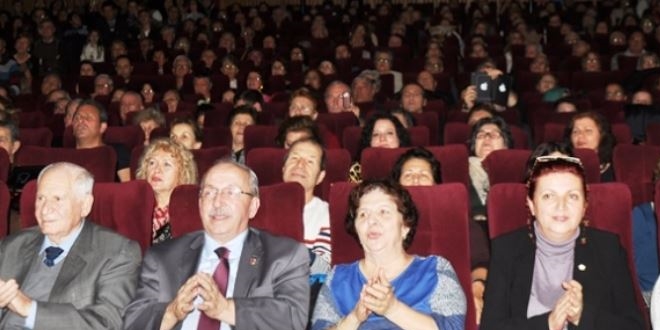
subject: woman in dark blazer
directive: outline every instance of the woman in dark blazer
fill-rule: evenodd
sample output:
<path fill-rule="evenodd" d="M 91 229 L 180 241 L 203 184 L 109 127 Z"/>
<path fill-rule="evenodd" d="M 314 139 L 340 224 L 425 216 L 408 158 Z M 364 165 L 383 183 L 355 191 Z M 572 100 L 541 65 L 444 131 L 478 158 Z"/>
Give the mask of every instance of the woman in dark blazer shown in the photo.
<path fill-rule="evenodd" d="M 621 246 L 616 235 L 585 226 L 583 220 L 587 205 L 587 189 L 585 183 L 584 170 L 578 158 L 546 156 L 537 158 L 528 182 L 528 206 L 532 216 L 529 227 L 498 237 L 493 241 L 487 288 L 480 330 L 498 329 L 643 329 L 643 322 L 635 301 L 632 280 L 628 269 L 625 251 Z"/>

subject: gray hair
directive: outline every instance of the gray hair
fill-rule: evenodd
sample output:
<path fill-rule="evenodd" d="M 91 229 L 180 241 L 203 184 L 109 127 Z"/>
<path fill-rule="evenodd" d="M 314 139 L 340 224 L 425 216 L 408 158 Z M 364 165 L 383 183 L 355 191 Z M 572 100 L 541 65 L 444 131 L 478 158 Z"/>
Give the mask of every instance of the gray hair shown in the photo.
<path fill-rule="evenodd" d="M 43 176 L 48 172 L 54 170 L 64 170 L 73 178 L 72 189 L 77 198 L 81 199 L 92 194 L 94 183 L 94 179 L 92 174 L 84 168 L 76 164 L 65 162 L 57 162 L 46 166 L 39 174 L 37 181 L 38 185 L 41 181 Z"/>
<path fill-rule="evenodd" d="M 205 183 L 207 177 L 212 168 L 222 165 L 230 165 L 234 166 L 247 173 L 249 177 L 249 182 L 250 190 L 254 197 L 259 198 L 259 183 L 258 178 L 256 174 L 252 169 L 245 165 L 235 161 L 230 157 L 224 157 L 219 160 L 208 170 L 206 172 L 202 178 L 201 185 Z"/>
<path fill-rule="evenodd" d="M 380 91 L 381 86 L 380 75 L 377 70 L 363 70 L 359 75 L 354 78 L 352 85 L 354 85 L 356 81 L 356 80 L 360 79 L 365 80 L 371 84 L 375 90 L 376 92 Z"/>
<path fill-rule="evenodd" d="M 110 86 L 113 86 L 114 83 L 111 77 L 107 74 L 100 74 L 96 76 L 94 80 L 95 85 L 99 83 L 101 79 L 106 79 L 106 83 Z"/>

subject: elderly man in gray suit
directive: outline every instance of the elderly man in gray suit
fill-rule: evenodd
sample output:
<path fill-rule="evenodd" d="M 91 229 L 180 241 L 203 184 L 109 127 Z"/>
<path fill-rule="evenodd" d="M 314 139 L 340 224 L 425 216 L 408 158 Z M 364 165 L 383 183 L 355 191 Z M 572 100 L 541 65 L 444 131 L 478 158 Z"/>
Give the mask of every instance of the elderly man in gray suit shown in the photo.
<path fill-rule="evenodd" d="M 201 183 L 198 203 L 204 229 L 152 247 L 147 253 L 143 262 L 136 296 L 125 312 L 125 329 L 248 329 L 304 329 L 307 322 L 309 299 L 309 257 L 305 246 L 291 239 L 275 236 L 248 226 L 248 222 L 257 212 L 260 203 L 257 177 L 251 170 L 243 165 L 227 160 L 223 160 L 208 170 Z"/>
<path fill-rule="evenodd" d="M 90 173 L 81 167 L 68 163 L 55 163 L 44 168 L 38 177 L 35 213 L 39 226 L 22 231 L 5 239 L 0 242 L 0 329 L 120 329 L 122 325 L 122 312 L 135 293 L 141 254 L 138 244 L 111 231 L 84 219 L 91 211 L 94 198 L 92 192 L 94 181 Z"/>

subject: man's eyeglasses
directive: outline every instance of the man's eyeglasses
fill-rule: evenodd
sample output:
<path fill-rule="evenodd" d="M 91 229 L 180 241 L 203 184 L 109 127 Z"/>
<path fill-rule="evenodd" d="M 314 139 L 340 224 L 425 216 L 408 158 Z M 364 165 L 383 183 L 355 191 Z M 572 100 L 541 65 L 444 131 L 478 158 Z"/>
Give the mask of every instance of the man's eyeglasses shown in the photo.
<path fill-rule="evenodd" d="M 256 196 L 252 193 L 243 191 L 240 187 L 231 185 L 233 186 L 228 186 L 221 189 L 216 188 L 207 186 L 203 187 L 200 191 L 200 198 L 208 201 L 215 200 L 217 197 L 219 195 L 225 198 L 232 199 L 238 199 L 242 195 L 247 195 L 251 197 Z"/>

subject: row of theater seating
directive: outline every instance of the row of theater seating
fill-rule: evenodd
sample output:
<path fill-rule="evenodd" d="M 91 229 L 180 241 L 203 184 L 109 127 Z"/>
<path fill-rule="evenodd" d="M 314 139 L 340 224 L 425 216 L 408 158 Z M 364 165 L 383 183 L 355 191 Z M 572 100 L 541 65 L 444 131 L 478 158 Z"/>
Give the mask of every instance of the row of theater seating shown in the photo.
<path fill-rule="evenodd" d="M 465 122 L 466 113 L 451 113 L 445 124 L 441 127 L 441 114 L 431 111 L 413 114 L 417 126 L 410 128 L 412 144 L 422 146 L 457 143 L 465 143 L 470 138 L 470 128 Z M 568 113 L 555 113 L 551 110 L 540 107 L 530 117 L 530 126 L 535 144 L 545 141 L 559 141 L 563 139 L 564 128 L 574 114 Z M 361 130 L 352 114 L 342 113 L 340 114 L 319 114 L 318 121 L 336 135 L 355 158 L 358 147 Z M 207 113 L 202 143 L 204 147 L 229 145 L 231 140 L 230 132 L 226 124 L 219 124 L 230 114 L 215 110 Z M 130 149 L 144 143 L 144 134 L 138 126 L 109 126 L 105 133 L 105 140 L 109 143 L 121 143 Z M 275 146 L 278 127 L 273 125 L 255 125 L 247 127 L 245 134 L 245 144 L 247 150 L 258 147 L 268 147 Z M 50 146 L 55 134 L 49 127 L 31 127 L 28 120 L 21 123 L 21 141 L 26 145 Z M 623 120 L 623 106 L 610 113 L 613 131 L 618 143 L 631 143 L 633 139 L 630 128 Z M 507 111 L 502 115 L 509 118 L 515 148 L 526 149 L 530 147 L 529 134 L 518 125 L 519 120 L 508 115 L 513 111 Z M 648 143 L 660 146 L 660 131 L 656 129 L 658 124 L 650 123 L 647 130 Z M 76 144 L 72 132 L 70 128 L 63 130 L 61 138 L 63 147 L 71 147 Z M 166 126 L 152 132 L 153 137 L 167 137 L 169 133 Z M 169 120 L 189 116 L 189 113 L 173 113 L 177 116 L 168 116 Z M 29 113 L 19 115 L 19 119 L 30 117 Z"/>
<path fill-rule="evenodd" d="M 431 187 L 414 187 L 408 188 L 419 211 L 420 220 L 410 252 L 423 255 L 438 254 L 448 258 L 454 267 L 467 296 L 471 297 L 470 264 L 470 252 L 468 232 L 468 197 L 465 185 L 458 183 L 447 183 Z M 143 250 L 150 246 L 152 213 L 154 205 L 154 195 L 149 185 L 145 181 L 137 180 L 126 183 L 97 183 L 94 188 L 95 202 L 90 216 L 91 220 L 108 227 L 139 242 Z M 589 226 L 617 233 L 627 253 L 630 270 L 636 285 L 637 278 L 632 257 L 631 216 L 632 199 L 628 187 L 620 183 L 590 184 L 587 215 Z M 302 217 L 304 205 L 304 193 L 302 187 L 295 183 L 279 183 L 260 187 L 261 206 L 256 216 L 251 222 L 252 226 L 293 238 L 301 242 L 303 237 Z M 526 187 L 523 183 L 499 183 L 492 186 L 488 201 L 488 222 L 491 238 L 527 225 L 528 211 L 525 205 Z M 348 195 L 354 185 L 344 182 L 337 182 L 330 189 L 329 198 L 332 233 L 333 264 L 351 262 L 361 257 L 362 253 L 356 241 L 345 232 L 344 222 L 348 209 Z M 172 195 L 170 203 L 170 217 L 174 238 L 202 228 L 197 201 L 198 185 L 185 185 L 176 188 Z M 34 216 L 35 180 L 25 186 L 21 199 L 21 227 L 25 228 L 37 224 Z M 0 182 L 0 214 L 6 214 L 8 206 L 8 194 L 6 186 Z M 467 329 L 475 329 L 473 304 L 468 304 Z M 660 203 L 660 183 L 656 188 L 656 203 Z M 640 293 L 636 291 L 638 306 L 644 306 Z"/>
<path fill-rule="evenodd" d="M 660 157 L 660 146 L 620 144 L 613 149 L 613 164 L 616 180 L 629 186 L 635 205 L 652 200 L 652 192 L 653 172 Z M 51 148 L 24 146 L 15 161 L 15 166 L 37 166 L 59 161 L 69 161 L 83 166 L 92 172 L 98 182 L 113 182 L 115 178 L 115 151 L 109 146 L 91 149 Z M 524 149 L 495 150 L 483 161 L 491 183 L 523 182 L 526 172 L 526 162 L 532 151 Z M 464 144 L 453 144 L 449 145 L 427 147 L 441 163 L 442 182 L 469 183 L 468 166 L 468 150 Z M 281 182 L 281 169 L 283 165 L 286 149 L 267 147 L 250 149 L 246 155 L 247 165 L 254 169 L 263 185 L 267 185 Z M 362 167 L 362 176 L 366 179 L 387 176 L 398 158 L 407 148 L 388 149 L 376 148 L 367 148 L 362 153 L 360 160 Z M 328 198 L 329 188 L 332 183 L 346 181 L 352 161 L 350 153 L 347 149 L 327 149 L 326 177 L 317 189 L 316 193 L 324 198 Z M 200 173 L 204 173 L 217 160 L 230 154 L 231 150 L 227 147 L 214 147 L 192 151 Z M 600 182 L 598 157 L 594 151 L 585 149 L 577 149 L 576 153 L 582 160 L 585 165 L 588 183 Z M 7 182 L 9 170 L 7 153 L 0 149 L 0 180 Z M 143 147 L 139 146 L 132 150 L 130 163 L 131 173 L 135 174 Z"/>

